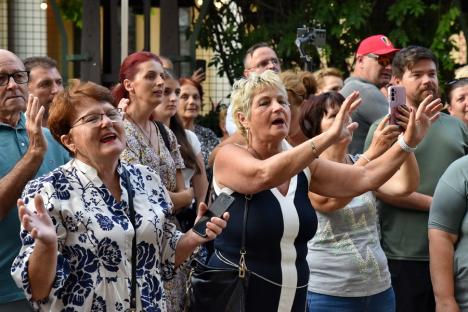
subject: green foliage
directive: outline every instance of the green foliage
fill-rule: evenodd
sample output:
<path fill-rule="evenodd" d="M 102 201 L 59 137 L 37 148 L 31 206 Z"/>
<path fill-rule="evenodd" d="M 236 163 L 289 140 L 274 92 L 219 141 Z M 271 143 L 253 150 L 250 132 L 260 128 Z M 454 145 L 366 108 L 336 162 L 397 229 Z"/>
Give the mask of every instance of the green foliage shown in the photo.
<path fill-rule="evenodd" d="M 82 16 L 83 0 L 61 0 L 58 4 L 61 10 L 63 17 L 68 20 L 74 23 L 78 28 L 82 28 Z"/>
<path fill-rule="evenodd" d="M 448 39 L 451 34 L 460 31 L 460 2 L 454 1 L 416 0 L 280 0 L 273 1 L 259 0 L 240 0 L 224 1 L 216 0 L 211 2 L 210 7 L 204 21 L 198 43 L 201 47 L 213 49 L 215 56 L 210 64 L 219 65 L 219 74 L 226 74 L 231 83 L 242 74 L 242 58 L 249 47 L 255 43 L 263 41 L 272 44 L 283 62 L 282 68 L 296 67 L 300 60 L 294 41 L 296 37 L 296 29 L 304 25 L 311 26 L 319 26 L 327 29 L 327 43 L 323 50 L 329 66 L 336 66 L 345 72 L 349 72 L 349 64 L 345 61 L 353 56 L 360 40 L 370 35 L 382 33 L 387 34 L 394 44 L 400 47 L 415 44 L 431 48 L 440 60 L 441 80 L 451 79 L 454 64 L 448 53 L 453 49 L 453 43 Z M 221 4 L 220 10 L 215 7 L 214 2 Z M 319 58 L 315 55 L 315 65 Z"/>

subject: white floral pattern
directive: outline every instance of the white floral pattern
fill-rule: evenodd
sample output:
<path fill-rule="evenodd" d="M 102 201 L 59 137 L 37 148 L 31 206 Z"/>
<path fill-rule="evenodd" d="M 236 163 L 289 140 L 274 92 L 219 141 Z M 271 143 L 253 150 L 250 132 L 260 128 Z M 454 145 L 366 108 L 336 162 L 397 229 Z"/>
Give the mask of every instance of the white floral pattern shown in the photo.
<path fill-rule="evenodd" d="M 129 307 L 133 229 L 129 218 L 128 197 L 125 179 L 120 180 L 122 194 L 120 202 L 115 199 L 100 180 L 95 169 L 78 160 L 72 160 L 65 165 L 40 178 L 33 180 L 26 186 L 23 196 L 28 209 L 34 210 L 33 197 L 38 193 L 42 195 L 45 206 L 54 223 L 58 236 L 58 260 L 56 276 L 48 298 L 40 302 L 31 302 L 35 308 L 47 311 L 127 311 Z M 119 163 L 117 170 L 120 177 L 126 170 L 129 174 L 136 216 L 137 232 L 137 311 L 166 311 L 165 297 L 162 281 L 170 279 L 174 276 L 175 249 L 178 241 L 182 235 L 168 219 L 172 204 L 156 172 L 144 166 Z M 23 229 L 21 230 L 22 248 L 12 267 L 12 275 L 17 284 L 24 289 L 27 297 L 31 301 L 31 291 L 28 279 L 28 260 L 34 248 L 34 239 Z"/>

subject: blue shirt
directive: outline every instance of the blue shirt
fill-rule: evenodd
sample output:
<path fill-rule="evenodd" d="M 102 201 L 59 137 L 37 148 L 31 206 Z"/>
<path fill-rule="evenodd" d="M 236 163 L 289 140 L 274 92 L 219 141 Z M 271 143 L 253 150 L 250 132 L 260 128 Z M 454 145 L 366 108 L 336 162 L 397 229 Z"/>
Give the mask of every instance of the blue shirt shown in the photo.
<path fill-rule="evenodd" d="M 10 271 L 13 260 L 18 254 L 21 247 L 21 243 L 19 235 L 20 229 L 17 207 L 14 207 L 4 219 L 0 221 L 0 304 L 14 301 L 24 299 L 24 293 L 22 289 L 18 288 L 11 277 Z M 0 178 L 2 178 L 10 172 L 16 164 L 25 154 L 29 145 L 29 140 L 26 129 L 26 119 L 23 112 L 18 123 L 15 127 L 0 122 Z M 69 159 L 68 153 L 52 136 L 49 130 L 44 128 L 43 132 L 48 144 L 47 150 L 42 163 L 35 177 L 41 176 L 66 163 Z"/>

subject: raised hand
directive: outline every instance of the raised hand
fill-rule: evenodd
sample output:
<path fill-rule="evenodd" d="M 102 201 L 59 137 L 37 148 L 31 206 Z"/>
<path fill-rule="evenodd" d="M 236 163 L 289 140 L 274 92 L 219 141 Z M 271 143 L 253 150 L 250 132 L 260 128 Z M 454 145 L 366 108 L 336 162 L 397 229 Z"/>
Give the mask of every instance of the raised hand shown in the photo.
<path fill-rule="evenodd" d="M 335 140 L 335 142 L 345 139 L 351 136 L 353 131 L 359 126 L 356 122 L 352 122 L 350 115 L 361 103 L 361 99 L 358 91 L 353 91 L 345 100 L 341 106 L 339 111 L 331 127 L 327 130 L 332 136 Z"/>
<path fill-rule="evenodd" d="M 404 134 L 404 140 L 409 146 L 413 147 L 420 143 L 433 123 L 437 120 L 440 114 L 440 111 L 442 108 L 441 100 L 438 98 L 434 100 L 432 95 L 428 95 L 421 103 L 416 112 L 413 108 L 410 115 L 408 119 L 408 125 L 406 130 Z"/>
<path fill-rule="evenodd" d="M 391 145 L 396 141 L 398 136 L 401 132 L 400 128 L 396 125 L 392 125 L 388 124 L 390 118 L 388 114 L 378 125 L 373 135 L 372 141 L 367 152 L 371 160 L 378 157 L 390 148 Z M 409 110 L 408 115 L 409 117 Z"/>
<path fill-rule="evenodd" d="M 19 216 L 20 221 L 24 229 L 29 232 L 34 239 L 41 242 L 45 245 L 50 246 L 57 244 L 57 236 L 55 228 L 51 219 L 45 208 L 43 203 L 42 196 L 37 194 L 34 198 L 34 203 L 36 210 L 36 212 L 29 211 L 26 207 L 22 199 L 18 199 L 17 203 Z"/>
<path fill-rule="evenodd" d="M 42 121 L 45 109 L 44 107 L 39 105 L 39 101 L 38 98 L 31 95 L 29 95 L 25 114 L 26 116 L 26 130 L 28 135 L 29 141 L 29 145 L 28 150 L 38 156 L 42 157 L 45 153 L 47 149 L 47 143 L 42 131 Z"/>
<path fill-rule="evenodd" d="M 203 69 L 204 68 L 198 68 L 198 69 L 194 71 L 191 77 L 191 79 L 199 83 L 201 83 L 206 79 L 206 75 Z"/>

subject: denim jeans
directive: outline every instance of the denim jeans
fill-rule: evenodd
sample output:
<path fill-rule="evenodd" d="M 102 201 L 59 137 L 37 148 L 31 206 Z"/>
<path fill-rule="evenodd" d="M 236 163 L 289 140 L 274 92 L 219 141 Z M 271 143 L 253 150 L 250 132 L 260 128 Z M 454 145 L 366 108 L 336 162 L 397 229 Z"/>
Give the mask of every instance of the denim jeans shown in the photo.
<path fill-rule="evenodd" d="M 309 291 L 307 295 L 307 312 L 395 312 L 395 296 L 392 288 L 390 288 L 385 291 L 374 295 L 361 297 L 342 297 L 325 295 L 312 292 Z"/>

